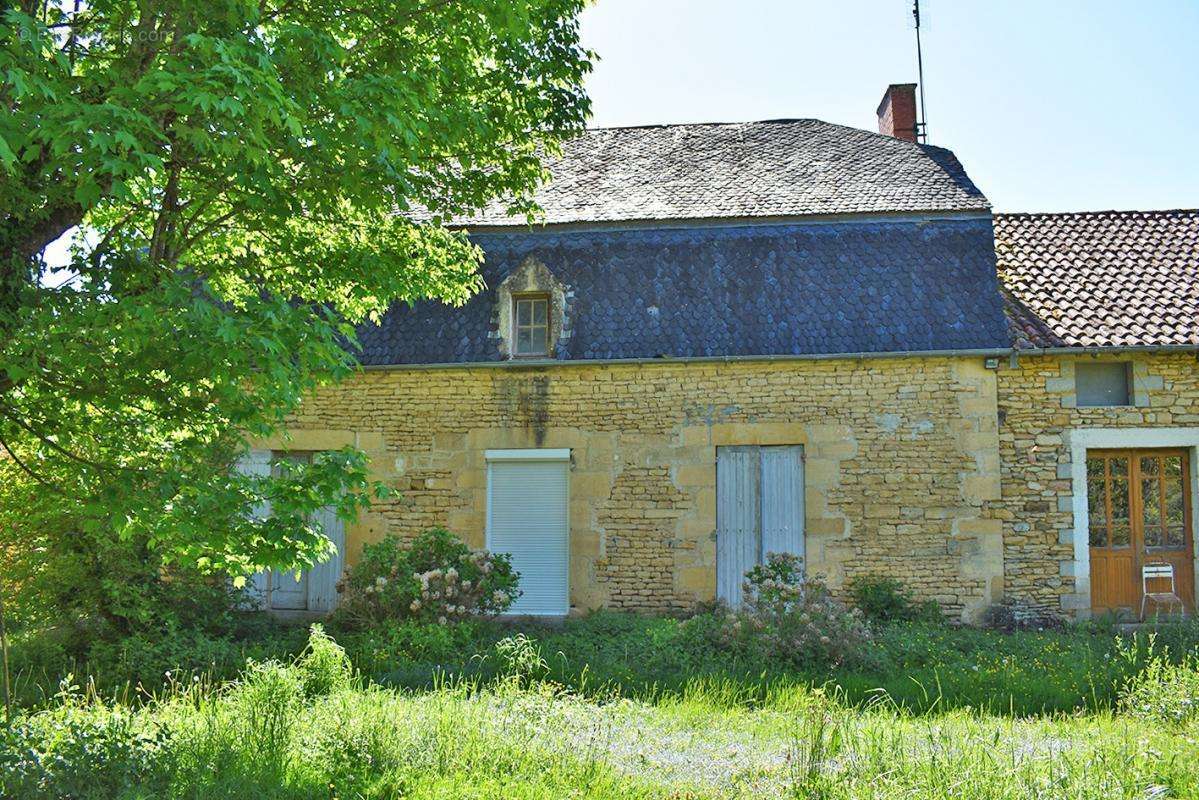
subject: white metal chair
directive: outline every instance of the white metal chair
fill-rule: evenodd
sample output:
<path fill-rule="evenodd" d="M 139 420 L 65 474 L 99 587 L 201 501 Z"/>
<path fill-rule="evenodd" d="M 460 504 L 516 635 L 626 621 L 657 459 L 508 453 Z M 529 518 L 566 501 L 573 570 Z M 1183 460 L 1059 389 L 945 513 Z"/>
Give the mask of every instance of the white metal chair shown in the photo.
<path fill-rule="evenodd" d="M 1177 605 L 1181 616 L 1185 617 L 1185 605 L 1176 590 L 1174 565 L 1166 562 L 1153 562 L 1142 565 L 1142 602 L 1139 620 L 1144 621 L 1147 604 L 1151 601 L 1157 606 L 1165 605 L 1169 606 Z M 1169 580 L 1169 591 L 1150 591 L 1150 581 L 1157 581 L 1160 588 L 1160 582 Z"/>

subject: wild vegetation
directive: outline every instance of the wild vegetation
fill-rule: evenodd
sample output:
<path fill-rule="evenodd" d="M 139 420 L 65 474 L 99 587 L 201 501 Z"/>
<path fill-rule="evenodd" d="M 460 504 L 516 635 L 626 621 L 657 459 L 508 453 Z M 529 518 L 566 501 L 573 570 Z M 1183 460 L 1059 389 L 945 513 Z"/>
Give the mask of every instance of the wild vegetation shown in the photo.
<path fill-rule="evenodd" d="M 1011 631 L 950 626 L 914 601 L 901 586 L 875 581 L 863 606 L 846 607 L 816 582 L 803 580 L 787 557 L 775 558 L 746 576 L 750 602 L 736 614 L 717 607 L 682 620 L 600 612 L 556 626 L 502 623 L 482 616 L 411 613 L 413 599 L 492 574 L 512 596 L 515 576 L 502 560 L 470 550 L 440 529 L 403 548 L 385 540 L 345 580 L 363 591 L 390 575 L 399 587 L 381 602 L 397 614 L 334 616 L 329 629 L 288 626 L 219 604 L 228 600 L 215 591 L 175 611 L 173 636 L 109 635 L 90 640 L 46 626 L 23 626 L 11 647 L 18 708 L 0 738 L 0 797 L 266 797 L 880 797 L 1187 797 L 1199 791 L 1199 625 L 1173 622 L 1128 638 L 1098 624 Z M 426 585 L 422 575 L 462 568 L 453 582 Z"/>
<path fill-rule="evenodd" d="M 556 682 L 552 646 L 585 637 L 595 644 L 623 629 L 626 645 L 634 628 L 653 641 L 667 623 L 601 615 L 539 639 L 507 634 L 472 659 L 486 666 L 471 677 L 442 675 L 425 688 L 401 690 L 369 682 L 351 670 L 352 655 L 315 628 L 299 657 L 250 662 L 233 682 L 173 673 L 164 687 L 134 703 L 102 699 L 94 690 L 67 683 L 40 710 L 22 715 L 4 732 L 0 755 L 0 793 L 7 797 L 139 798 L 144 797 L 603 797 L 1038 798 L 1189 797 L 1199 791 L 1195 717 L 1176 710 L 1197 701 L 1194 663 L 1174 664 L 1129 645 L 1116 649 L 1117 657 L 1143 664 L 1112 704 L 1085 714 L 1024 715 L 934 703 L 916 714 L 882 693 L 853 700 L 845 692 L 800 681 L 771 683 L 698 676 L 675 691 L 656 686 L 623 698 L 616 683 L 590 683 L 579 669 L 573 685 Z M 427 657 L 448 643 L 431 643 L 438 627 L 420 626 L 429 638 L 412 644 Z"/>

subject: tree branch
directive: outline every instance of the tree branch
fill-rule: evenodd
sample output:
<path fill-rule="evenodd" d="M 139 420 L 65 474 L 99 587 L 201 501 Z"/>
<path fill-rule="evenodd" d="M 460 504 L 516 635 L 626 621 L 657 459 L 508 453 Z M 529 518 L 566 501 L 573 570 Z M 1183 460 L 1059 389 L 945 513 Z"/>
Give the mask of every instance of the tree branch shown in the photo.
<path fill-rule="evenodd" d="M 9 456 L 18 467 L 29 476 L 39 483 L 57 494 L 66 495 L 66 491 L 54 483 L 43 477 L 26 465 L 4 438 L 0 434 L 0 446 Z"/>

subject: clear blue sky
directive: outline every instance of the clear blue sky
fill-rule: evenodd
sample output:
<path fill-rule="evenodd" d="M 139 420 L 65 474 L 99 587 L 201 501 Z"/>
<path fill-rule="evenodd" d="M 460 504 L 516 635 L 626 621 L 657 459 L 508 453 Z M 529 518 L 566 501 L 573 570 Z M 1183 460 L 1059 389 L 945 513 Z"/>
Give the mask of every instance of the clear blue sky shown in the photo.
<path fill-rule="evenodd" d="M 1199 0 L 989 0 L 921 0 L 929 143 L 952 148 L 998 211 L 1018 211 L 1199 207 Z M 598 0 L 583 16 L 583 40 L 601 58 L 588 84 L 596 126 L 810 117 L 876 131 L 875 109 L 887 84 L 916 81 L 912 0 Z"/>

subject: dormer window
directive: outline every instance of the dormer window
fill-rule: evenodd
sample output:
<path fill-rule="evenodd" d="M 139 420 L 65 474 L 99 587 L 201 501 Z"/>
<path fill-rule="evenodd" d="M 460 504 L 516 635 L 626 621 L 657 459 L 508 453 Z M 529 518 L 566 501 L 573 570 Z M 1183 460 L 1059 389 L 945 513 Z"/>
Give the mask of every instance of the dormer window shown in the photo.
<path fill-rule="evenodd" d="M 518 295 L 513 297 L 513 355 L 520 357 L 548 356 L 549 328 L 549 298 L 545 295 Z"/>
<path fill-rule="evenodd" d="M 498 355 L 507 359 L 549 359 L 566 356 L 564 344 L 568 344 L 571 336 L 570 315 L 572 293 L 570 288 L 559 282 L 546 266 L 534 256 L 527 256 L 496 288 L 496 303 L 488 336 L 496 341 Z"/>

